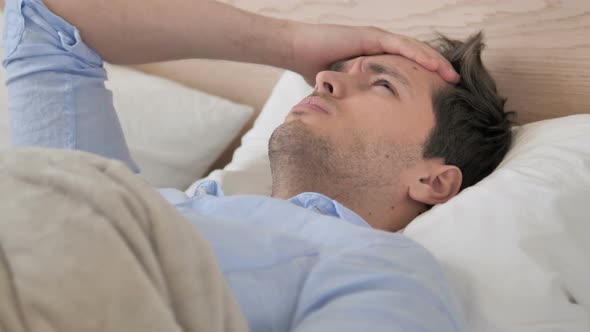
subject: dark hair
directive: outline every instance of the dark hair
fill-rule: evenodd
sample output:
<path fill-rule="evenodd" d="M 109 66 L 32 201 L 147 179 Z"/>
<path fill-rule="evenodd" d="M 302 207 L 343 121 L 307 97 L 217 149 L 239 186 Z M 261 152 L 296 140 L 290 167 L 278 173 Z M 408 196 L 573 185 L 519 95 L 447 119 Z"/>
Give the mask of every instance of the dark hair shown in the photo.
<path fill-rule="evenodd" d="M 463 180 L 460 190 L 473 185 L 491 173 L 498 165 L 509 150 L 512 140 L 511 128 L 513 112 L 504 112 L 505 99 L 498 95 L 495 82 L 482 63 L 481 54 L 484 47 L 483 36 L 481 31 L 463 41 L 453 40 L 441 35 L 430 44 L 447 59 L 461 76 L 460 82 L 451 87 L 442 89 L 433 95 L 433 107 L 435 115 L 435 124 L 425 145 L 423 158 L 443 158 L 446 164 L 457 166 L 462 172 Z"/>

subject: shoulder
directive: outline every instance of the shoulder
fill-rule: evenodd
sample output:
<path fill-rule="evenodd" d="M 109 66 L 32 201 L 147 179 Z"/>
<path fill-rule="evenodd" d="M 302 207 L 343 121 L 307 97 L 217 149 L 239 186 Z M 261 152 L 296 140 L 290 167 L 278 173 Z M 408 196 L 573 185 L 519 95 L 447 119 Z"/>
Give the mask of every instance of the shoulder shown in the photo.
<path fill-rule="evenodd" d="M 381 271 L 389 275 L 398 275 L 403 272 L 414 273 L 418 272 L 422 274 L 436 278 L 443 273 L 442 267 L 430 252 L 422 246 L 413 240 L 401 234 L 390 233 L 370 229 L 366 230 L 358 230 L 347 241 L 343 239 L 341 247 L 331 251 L 323 257 L 322 262 L 326 264 L 335 265 L 348 265 L 353 266 L 359 269 L 368 269 L 374 273 Z"/>
<path fill-rule="evenodd" d="M 417 243 L 399 234 L 380 235 L 373 234 L 377 238 L 362 245 L 349 245 L 328 255 L 322 255 L 307 277 L 300 298 L 299 305 L 294 322 L 300 326 L 319 326 L 326 330 L 353 331 L 355 326 L 364 328 L 357 330 L 386 331 L 412 331 L 417 330 L 460 331 L 463 324 L 460 308 L 442 268 L 430 253 Z M 342 311 L 348 313 L 345 317 L 341 316 Z"/>

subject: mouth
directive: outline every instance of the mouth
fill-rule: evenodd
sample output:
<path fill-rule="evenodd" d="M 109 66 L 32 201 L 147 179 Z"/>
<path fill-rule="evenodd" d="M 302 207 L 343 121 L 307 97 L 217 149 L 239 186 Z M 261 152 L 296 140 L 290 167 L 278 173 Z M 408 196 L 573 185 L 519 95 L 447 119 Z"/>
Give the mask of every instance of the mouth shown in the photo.
<path fill-rule="evenodd" d="M 293 107 L 291 111 L 292 113 L 305 112 L 311 112 L 322 113 L 328 115 L 332 115 L 332 111 L 328 104 L 319 97 L 315 96 L 311 96 L 305 98 L 299 103 Z"/>

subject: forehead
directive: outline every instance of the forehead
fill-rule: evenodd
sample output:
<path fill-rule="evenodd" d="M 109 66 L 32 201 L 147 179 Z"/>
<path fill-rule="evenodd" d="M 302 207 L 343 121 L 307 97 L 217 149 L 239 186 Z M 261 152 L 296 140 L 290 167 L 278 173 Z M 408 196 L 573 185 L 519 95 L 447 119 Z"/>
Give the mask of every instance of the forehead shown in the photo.
<path fill-rule="evenodd" d="M 379 70 L 379 66 L 385 70 L 391 70 L 400 81 L 406 81 L 412 90 L 417 90 L 417 92 L 425 92 L 430 94 L 448 85 L 437 73 L 427 70 L 417 63 L 405 57 L 397 55 L 383 54 L 385 55 L 363 56 L 345 60 L 334 63 L 331 69 L 338 71 L 348 72 L 359 66 L 361 67 L 360 70 L 375 74 L 382 74 L 384 70 Z"/>

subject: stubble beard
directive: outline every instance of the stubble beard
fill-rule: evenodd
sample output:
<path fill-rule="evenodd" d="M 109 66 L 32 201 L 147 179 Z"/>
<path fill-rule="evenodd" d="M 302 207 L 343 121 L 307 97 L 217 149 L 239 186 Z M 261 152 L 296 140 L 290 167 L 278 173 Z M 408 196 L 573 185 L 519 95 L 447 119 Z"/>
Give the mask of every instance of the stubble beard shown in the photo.
<path fill-rule="evenodd" d="M 273 196 L 286 199 L 303 192 L 317 192 L 341 201 L 347 201 L 352 193 L 360 190 L 358 182 L 362 176 L 364 162 L 359 159 L 359 153 L 338 145 L 327 137 L 314 133 L 306 124 L 299 120 L 295 120 L 283 124 L 274 131 L 269 141 L 269 155 L 272 177 Z"/>
<path fill-rule="evenodd" d="M 402 145 L 383 138 L 369 145 L 362 137 L 367 134 L 350 127 L 346 132 L 348 139 L 346 144 L 336 142 L 328 137 L 320 135 L 314 132 L 301 120 L 295 120 L 283 124 L 274 131 L 269 141 L 269 157 L 271 166 L 273 195 L 283 193 L 293 196 L 302 192 L 316 192 L 324 194 L 334 199 L 346 200 L 351 195 L 359 196 L 378 189 L 385 189 L 385 193 L 398 184 L 399 174 L 403 168 L 410 167 L 421 157 L 422 146 Z"/>
<path fill-rule="evenodd" d="M 331 145 L 326 138 L 320 137 L 316 135 L 299 120 L 296 120 L 280 125 L 273 133 L 269 141 L 269 155 L 273 184 L 273 196 L 281 192 L 289 192 L 289 195 L 293 195 L 300 191 L 308 191 L 311 184 L 318 183 L 318 179 L 325 178 L 331 174 L 331 166 L 327 164 L 327 155 L 332 149 Z"/>

